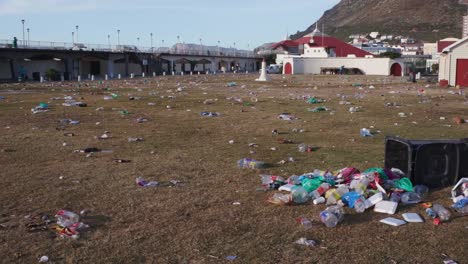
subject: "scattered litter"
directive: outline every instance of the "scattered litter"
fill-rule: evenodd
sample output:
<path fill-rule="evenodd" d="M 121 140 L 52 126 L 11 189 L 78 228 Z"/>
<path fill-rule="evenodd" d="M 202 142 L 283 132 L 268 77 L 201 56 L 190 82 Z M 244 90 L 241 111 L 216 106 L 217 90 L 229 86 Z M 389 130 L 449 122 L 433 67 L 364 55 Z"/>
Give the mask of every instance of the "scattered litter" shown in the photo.
<path fill-rule="evenodd" d="M 128 140 L 128 142 L 139 142 L 144 141 L 144 139 L 139 137 L 129 137 Z"/>
<path fill-rule="evenodd" d="M 403 221 L 403 220 L 391 217 L 387 217 L 389 218 L 385 218 L 379 221 L 382 223 L 387 224 L 393 226 L 400 226 L 405 224 L 408 222 Z"/>
<path fill-rule="evenodd" d="M 295 120 L 299 119 L 298 118 L 288 113 L 283 113 L 279 115 L 278 114 L 278 119 L 283 120 L 290 121 Z"/>
<path fill-rule="evenodd" d="M 89 226 L 81 222 L 80 223 L 80 219 L 79 215 L 73 212 L 65 210 L 59 210 L 55 216 L 57 219 L 57 225 L 55 229 L 61 237 L 70 237 L 76 239 L 79 237 L 79 231 L 80 231 L 85 228 L 88 228 Z"/>
<path fill-rule="evenodd" d="M 49 257 L 44 255 L 45 256 L 41 256 L 41 258 L 39 260 L 40 263 L 44 263 L 49 261 Z"/>
<path fill-rule="evenodd" d="M 136 179 L 136 184 L 143 187 L 154 187 L 159 186 L 159 182 L 155 181 L 147 181 L 142 178 L 143 177 L 139 177 L 137 178 Z"/>
<path fill-rule="evenodd" d="M 308 109 L 309 112 L 313 112 L 315 113 L 328 111 L 329 109 L 323 106 L 318 106 L 320 107 L 311 108 L 313 109 L 309 108 Z"/>
<path fill-rule="evenodd" d="M 238 256 L 232 255 L 230 256 L 228 256 L 224 259 L 231 261 L 232 261 L 238 258 L 236 257 Z"/>
<path fill-rule="evenodd" d="M 140 117 L 136 119 L 136 122 L 139 123 L 143 123 L 148 121 L 148 119 L 141 117 Z"/>
<path fill-rule="evenodd" d="M 374 210 L 375 212 L 391 214 L 395 214 L 398 204 L 397 202 L 389 201 L 380 201 L 375 205 Z"/>
<path fill-rule="evenodd" d="M 237 86 L 237 83 L 235 82 L 229 82 L 229 84 L 228 82 L 226 86 L 229 87 L 233 87 Z"/>
<path fill-rule="evenodd" d="M 302 245 L 310 247 L 314 247 L 317 246 L 317 242 L 313 240 L 305 239 L 307 238 L 303 237 L 301 238 L 296 241 L 295 240 L 295 244 Z"/>
<path fill-rule="evenodd" d="M 116 163 L 130 163 L 131 161 L 132 160 L 122 159 L 114 159 L 112 160 Z"/>
<path fill-rule="evenodd" d="M 41 102 L 40 104 L 39 102 L 39 105 L 31 109 L 32 113 L 35 114 L 39 113 L 48 112 L 50 109 L 48 104 L 46 103 Z"/>
<path fill-rule="evenodd" d="M 424 222 L 423 218 L 418 214 L 416 213 L 403 213 L 402 216 L 406 222 L 413 223 L 419 223 Z"/>
<path fill-rule="evenodd" d="M 220 116 L 220 114 L 216 112 L 201 112 L 200 115 L 204 117 L 216 117 Z"/>
<path fill-rule="evenodd" d="M 370 137 L 374 136 L 369 129 L 365 128 L 362 128 L 360 131 L 360 135 L 363 137 Z"/>
<path fill-rule="evenodd" d="M 265 167 L 266 164 L 264 162 L 255 160 L 256 159 L 245 158 L 240 160 L 237 163 L 238 167 L 241 168 L 257 169 Z"/>

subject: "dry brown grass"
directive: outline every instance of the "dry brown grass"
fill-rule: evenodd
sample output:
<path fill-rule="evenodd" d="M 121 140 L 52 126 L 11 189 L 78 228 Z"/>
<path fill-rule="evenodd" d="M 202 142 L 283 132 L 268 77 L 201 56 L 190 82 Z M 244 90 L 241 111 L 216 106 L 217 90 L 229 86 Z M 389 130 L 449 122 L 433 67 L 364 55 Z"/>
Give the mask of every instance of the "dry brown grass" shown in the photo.
<path fill-rule="evenodd" d="M 461 263 L 467 260 L 467 218 L 457 218 L 440 226 L 434 226 L 427 218 L 424 224 L 409 224 L 398 228 L 384 225 L 377 221 L 387 216 L 367 210 L 363 215 L 349 211 L 343 223 L 331 230 L 318 223 L 318 214 L 325 206 L 304 205 L 283 207 L 267 204 L 266 200 L 272 193 L 257 192 L 260 172 L 287 176 L 311 171 L 315 168 L 336 170 L 349 165 L 362 169 L 384 166 L 384 135 L 398 135 L 409 138 L 459 138 L 468 136 L 468 125 L 454 125 L 452 118 L 458 115 L 468 117 L 466 98 L 432 86 L 425 89 L 432 103 L 420 104 L 416 90 L 427 84 L 404 84 L 398 79 L 380 77 L 308 76 L 274 77 L 271 83 L 255 83 L 255 75 L 218 75 L 208 76 L 163 77 L 101 84 L 96 82 L 77 88 L 76 83 L 50 87 L 35 84 L 6 86 L 0 89 L 31 90 L 36 93 L 1 94 L 8 98 L 0 102 L 0 149 L 13 151 L 0 152 L 1 177 L 0 198 L 1 202 L 0 227 L 0 263 L 34 263 L 43 255 L 48 255 L 53 263 L 224 263 L 227 255 L 237 255 L 237 263 L 441 263 L 443 252 Z M 25 216 L 43 213 L 51 215 L 63 207 L 77 212 L 83 209 L 91 210 L 85 221 L 92 227 L 77 240 L 57 238 L 52 231 L 29 233 L 25 225 L 29 221 Z M 324 104 L 336 113 L 308 113 L 305 101 L 290 98 L 309 94 L 329 100 Z M 274 164 L 271 168 L 259 171 L 237 169 L 236 160 L 251 157 Z M 137 176 L 162 182 L 175 179 L 183 182 L 175 187 L 140 188 L 134 183 Z M 278 136 L 320 147 L 316 153 L 298 153 L 296 144 L 280 145 L 275 142 Z M 88 104 L 87 108 L 65 107 L 49 98 L 72 94 Z M 450 205 L 449 188 L 430 193 L 429 201 Z M 350 96 L 349 101 L 363 108 L 363 112 L 350 114 L 347 106 L 339 105 L 338 93 Z M 252 106 L 244 106 L 227 101 L 224 97 L 239 96 L 248 101 L 253 92 L 260 100 Z M 98 153 L 89 158 L 72 150 L 87 147 L 112 149 L 114 153 Z M 29 109 L 42 101 L 49 102 L 53 109 L 47 113 L 32 115 Z M 311 249 L 292 243 L 302 236 L 319 241 L 319 247 Z M 360 138 L 358 129 L 371 126 L 383 132 L 372 138 Z M 310 217 L 316 223 L 312 229 L 306 231 L 294 221 L 299 216 Z M 78 119 L 81 124 L 56 131 L 58 120 L 64 118 Z M 276 115 L 282 112 L 291 112 L 302 119 L 292 122 L 277 120 Z M 396 215 L 411 211 L 425 215 L 421 206 L 400 206 Z M 201 118 L 200 111 L 219 111 L 223 116 L 215 118 Z M 110 92 L 121 94 L 120 98 L 110 101 L 101 99 Z M 111 131 L 112 138 L 105 140 L 94 139 L 105 131 Z M 275 162 L 293 156 L 297 162 L 280 165 Z M 144 142 L 127 143 L 127 137 L 144 137 Z M 384 102 L 399 102 L 402 108 L 386 108 Z M 113 162 L 112 158 L 131 159 L 132 163 L 118 164 Z M 113 108 L 130 110 L 131 114 L 123 117 Z M 260 145 L 251 155 L 248 144 L 254 142 Z M 203 105 L 204 99 L 219 99 L 213 105 Z M 367 94 L 359 101 L 353 97 L 357 91 Z M 143 100 L 129 101 L 128 95 L 143 96 Z M 139 117 L 146 117 L 150 121 L 139 124 L 134 121 Z M 226 88 L 228 81 L 237 81 L 238 87 Z M 292 128 L 305 128 L 307 133 L 293 133 Z M 358 82 L 364 84 L 364 91 L 350 85 Z M 398 112 L 413 113 L 406 118 L 398 118 Z M 186 88 L 183 92 L 176 92 L 177 83 Z M 285 133 L 272 137 L 271 129 Z M 64 137 L 65 132 L 74 132 L 76 137 Z M 229 139 L 235 139 L 235 145 L 228 144 Z M 148 106 L 147 102 L 155 102 L 157 106 Z M 372 84 L 377 88 L 372 90 L 366 89 Z M 166 104 L 174 107 L 167 111 Z M 94 111 L 102 106 L 104 111 Z"/>

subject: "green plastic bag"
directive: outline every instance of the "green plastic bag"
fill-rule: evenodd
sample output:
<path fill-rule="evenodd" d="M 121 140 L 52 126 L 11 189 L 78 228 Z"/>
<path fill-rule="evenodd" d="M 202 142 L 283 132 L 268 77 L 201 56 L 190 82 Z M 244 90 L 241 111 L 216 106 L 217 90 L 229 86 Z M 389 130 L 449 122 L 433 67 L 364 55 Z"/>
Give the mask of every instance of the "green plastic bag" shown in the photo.
<path fill-rule="evenodd" d="M 384 169 L 380 168 L 370 168 L 368 169 L 363 172 L 364 174 L 367 173 L 377 172 L 378 173 L 380 178 L 385 181 L 388 180 L 388 175 L 385 173 Z"/>
<path fill-rule="evenodd" d="M 322 181 L 320 178 L 312 178 L 314 179 L 307 178 L 302 181 L 302 185 L 304 189 L 306 189 L 309 193 L 315 190 L 321 185 Z"/>
<path fill-rule="evenodd" d="M 412 192 L 414 188 L 412 182 L 407 178 L 400 178 L 402 179 L 395 180 L 394 183 L 396 188 L 404 190 L 408 192 Z"/>

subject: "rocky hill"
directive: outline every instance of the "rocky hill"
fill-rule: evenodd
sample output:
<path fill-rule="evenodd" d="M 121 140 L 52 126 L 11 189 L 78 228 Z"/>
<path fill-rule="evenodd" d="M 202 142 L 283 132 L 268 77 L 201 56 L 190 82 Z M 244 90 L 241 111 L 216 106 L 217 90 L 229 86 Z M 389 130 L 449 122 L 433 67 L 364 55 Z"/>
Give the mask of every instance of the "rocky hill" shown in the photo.
<path fill-rule="evenodd" d="M 468 0 L 343 0 L 331 9 L 325 12 L 318 22 L 320 31 L 324 25 L 325 33 L 339 38 L 348 42 L 348 36 L 354 33 L 360 33 L 364 34 L 373 31 L 377 31 L 384 34 L 388 34 L 409 36 L 426 41 L 433 41 L 447 37 L 455 37 L 460 38 L 462 33 L 462 16 L 467 14 Z M 290 37 L 294 39 L 302 36 L 310 32 L 315 28 L 315 23 L 303 32 L 298 32 Z"/>

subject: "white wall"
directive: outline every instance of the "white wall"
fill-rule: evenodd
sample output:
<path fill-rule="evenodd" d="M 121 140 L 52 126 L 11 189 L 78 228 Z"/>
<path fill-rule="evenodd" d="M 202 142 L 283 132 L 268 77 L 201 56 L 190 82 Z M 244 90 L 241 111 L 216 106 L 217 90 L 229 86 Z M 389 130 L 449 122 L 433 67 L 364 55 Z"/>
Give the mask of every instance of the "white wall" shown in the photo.
<path fill-rule="evenodd" d="M 457 59 L 468 59 L 468 41 L 466 41 L 466 42 L 457 47 L 453 49 L 449 56 L 449 62 L 448 66 L 449 68 L 448 72 L 449 76 L 448 75 L 449 85 L 454 86 L 456 85 Z"/>
<path fill-rule="evenodd" d="M 391 66 L 394 62 L 387 58 L 306 58 L 288 57 L 290 58 L 285 58 L 284 63 L 290 62 L 293 67 L 293 74 L 321 74 L 321 68 L 338 68 L 342 66 L 346 68 L 356 68 L 360 69 L 367 75 L 382 75 L 386 76 L 390 75 L 390 70 Z"/>

